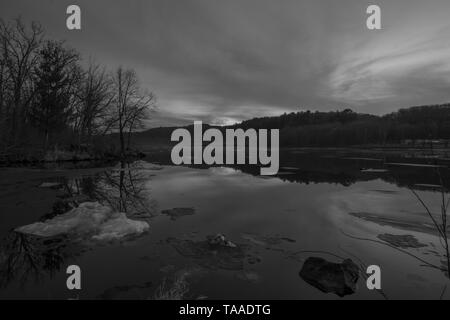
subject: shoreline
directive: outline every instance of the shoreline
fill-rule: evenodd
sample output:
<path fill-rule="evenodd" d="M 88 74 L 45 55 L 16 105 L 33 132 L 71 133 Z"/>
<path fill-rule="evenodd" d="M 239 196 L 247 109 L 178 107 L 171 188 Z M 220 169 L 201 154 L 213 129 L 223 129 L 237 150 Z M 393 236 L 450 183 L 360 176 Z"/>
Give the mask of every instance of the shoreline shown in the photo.
<path fill-rule="evenodd" d="M 17 167 L 29 166 L 43 164 L 73 163 L 90 162 L 100 162 L 121 161 L 121 160 L 125 161 L 141 159 L 147 156 L 146 154 L 140 151 L 137 151 L 132 153 L 127 154 L 123 157 L 119 155 L 114 155 L 110 154 L 101 156 L 102 155 L 75 154 L 77 153 L 67 155 L 63 157 L 56 157 L 52 158 L 46 157 L 26 156 L 22 156 L 19 154 L 12 154 L 4 156 L 0 156 L 0 168 Z"/>

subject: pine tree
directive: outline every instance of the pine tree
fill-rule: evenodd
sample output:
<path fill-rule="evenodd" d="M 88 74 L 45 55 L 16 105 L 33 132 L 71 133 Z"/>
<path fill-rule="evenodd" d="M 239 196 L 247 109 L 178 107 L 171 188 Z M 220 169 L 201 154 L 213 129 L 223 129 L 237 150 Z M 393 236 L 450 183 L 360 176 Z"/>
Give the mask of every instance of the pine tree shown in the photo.
<path fill-rule="evenodd" d="M 32 111 L 32 118 L 36 126 L 41 130 L 44 135 L 44 150 L 46 150 L 54 134 L 63 130 L 68 127 L 70 120 L 74 98 L 75 85 L 80 73 L 78 64 L 79 56 L 75 51 L 65 48 L 62 42 L 47 41 L 40 52 L 40 58 L 39 63 L 35 70 L 36 78 L 36 101 L 35 106 Z"/>

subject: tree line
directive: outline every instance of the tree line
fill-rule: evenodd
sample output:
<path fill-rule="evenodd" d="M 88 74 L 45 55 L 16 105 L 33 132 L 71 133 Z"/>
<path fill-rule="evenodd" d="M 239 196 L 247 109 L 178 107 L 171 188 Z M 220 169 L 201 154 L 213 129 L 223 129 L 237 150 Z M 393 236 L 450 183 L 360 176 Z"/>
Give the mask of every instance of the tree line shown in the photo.
<path fill-rule="evenodd" d="M 45 152 L 57 146 L 62 148 L 69 147 L 91 146 L 97 142 L 99 148 L 104 142 L 100 139 L 111 133 L 117 133 L 119 150 L 120 155 L 124 156 L 129 148 L 133 132 L 142 128 L 151 110 L 155 107 L 156 99 L 154 93 L 142 90 L 135 70 L 119 67 L 112 72 L 92 60 L 84 61 L 78 51 L 68 46 L 65 42 L 47 39 L 41 24 L 34 22 L 26 26 L 19 18 L 8 22 L 0 20 L 0 152 L 17 152 L 21 150 L 41 149 Z"/>
<path fill-rule="evenodd" d="M 280 129 L 280 146 L 338 146 L 374 144 L 379 145 L 404 143 L 409 140 L 412 144 L 422 143 L 426 140 L 450 140 L 450 104 L 439 105 L 421 106 L 401 109 L 395 112 L 381 116 L 357 113 L 348 108 L 342 111 L 322 112 L 314 112 L 308 111 L 294 112 L 276 117 L 265 117 L 248 120 L 234 126 L 236 127 L 249 128 L 257 128 Z"/>
<path fill-rule="evenodd" d="M 280 129 L 280 147 L 323 147 L 365 145 L 379 145 L 407 143 L 421 147 L 430 147 L 430 140 L 443 140 L 444 145 L 450 146 L 450 104 L 438 105 L 422 106 L 407 108 L 381 116 L 357 113 L 349 109 L 338 111 L 323 112 L 303 111 L 288 113 L 278 116 L 254 118 L 231 126 L 220 127 L 214 126 L 220 130 L 228 128 L 257 129 Z M 170 136 L 175 127 L 155 128 L 135 134 L 136 142 L 141 145 L 152 144 L 156 146 L 171 145 Z M 193 125 L 184 127 L 192 132 Z M 212 126 L 204 124 L 205 129 Z"/>

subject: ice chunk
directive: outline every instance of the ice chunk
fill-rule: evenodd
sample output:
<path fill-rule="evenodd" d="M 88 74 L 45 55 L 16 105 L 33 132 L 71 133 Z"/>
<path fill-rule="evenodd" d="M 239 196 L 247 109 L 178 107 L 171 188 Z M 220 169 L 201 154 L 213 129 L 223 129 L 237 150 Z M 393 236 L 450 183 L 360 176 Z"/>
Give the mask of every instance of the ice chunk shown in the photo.
<path fill-rule="evenodd" d="M 55 182 L 43 182 L 43 183 L 39 185 L 39 187 L 44 188 L 56 188 L 61 186 L 61 183 Z"/>
<path fill-rule="evenodd" d="M 64 234 L 80 237 L 87 236 L 97 240 L 109 240 L 122 238 L 128 235 L 135 235 L 140 234 L 148 230 L 149 226 L 147 222 L 128 219 L 125 213 L 117 212 L 112 209 L 97 202 L 85 202 L 66 213 L 45 221 L 35 223 L 17 228 L 16 231 L 27 234 L 32 234 L 37 236 L 48 237 Z"/>
<path fill-rule="evenodd" d="M 131 235 L 141 234 L 148 230 L 149 226 L 147 222 L 128 219 L 124 213 L 117 213 L 117 217 L 114 218 L 107 221 L 101 225 L 98 233 L 91 238 L 98 240 L 113 240 L 122 238 L 126 236 Z"/>
<path fill-rule="evenodd" d="M 361 172 L 366 173 L 385 173 L 389 171 L 386 169 L 381 169 L 369 168 L 367 169 L 361 169 Z"/>

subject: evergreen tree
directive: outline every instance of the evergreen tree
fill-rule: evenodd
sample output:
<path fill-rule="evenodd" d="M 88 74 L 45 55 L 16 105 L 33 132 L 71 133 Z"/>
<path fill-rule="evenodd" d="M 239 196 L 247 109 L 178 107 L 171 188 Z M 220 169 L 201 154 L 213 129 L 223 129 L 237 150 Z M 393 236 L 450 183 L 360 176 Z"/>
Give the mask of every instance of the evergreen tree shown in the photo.
<path fill-rule="evenodd" d="M 44 133 L 44 151 L 49 143 L 56 133 L 65 129 L 69 126 L 73 108 L 75 88 L 80 75 L 78 63 L 79 59 L 79 55 L 73 50 L 65 48 L 62 42 L 51 41 L 47 41 L 44 45 L 39 54 L 39 63 L 35 70 L 36 78 L 35 82 L 36 88 L 36 102 L 32 111 L 32 118 L 35 124 Z"/>

